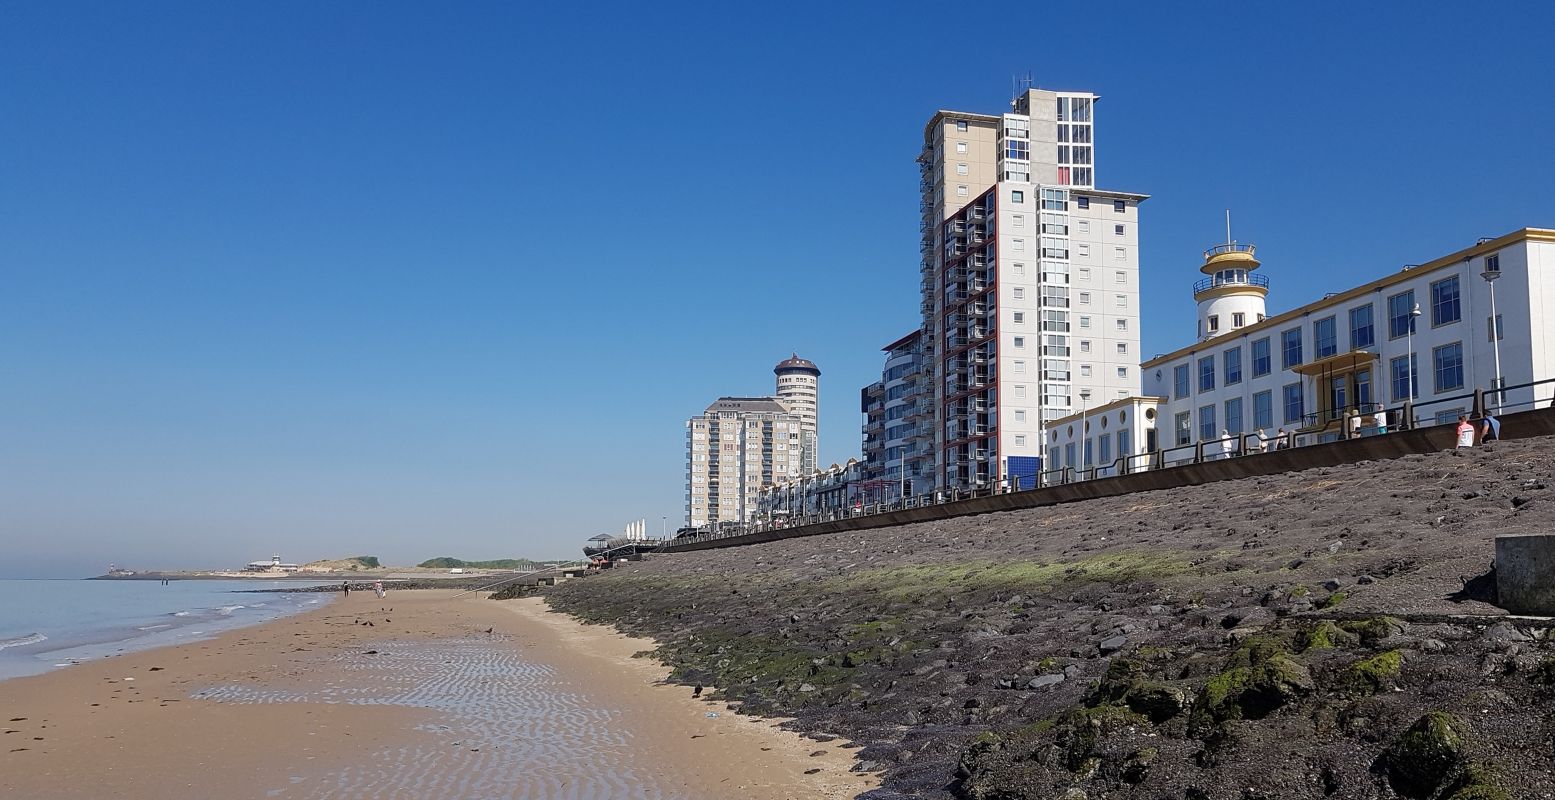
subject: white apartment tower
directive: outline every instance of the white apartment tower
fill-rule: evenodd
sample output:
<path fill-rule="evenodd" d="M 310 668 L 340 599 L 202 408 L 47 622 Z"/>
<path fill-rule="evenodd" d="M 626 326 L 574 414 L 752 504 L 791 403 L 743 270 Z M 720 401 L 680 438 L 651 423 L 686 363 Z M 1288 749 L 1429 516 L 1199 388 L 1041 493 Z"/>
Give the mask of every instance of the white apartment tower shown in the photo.
<path fill-rule="evenodd" d="M 722 397 L 706 408 L 702 415 L 687 421 L 687 458 L 686 525 L 695 527 L 726 522 L 742 523 L 755 515 L 760 489 L 802 475 L 802 441 L 807 422 L 775 398 Z"/>
<path fill-rule="evenodd" d="M 1044 424 L 1078 410 L 1083 403 L 1098 404 L 1137 393 L 1139 353 L 1138 205 L 1147 195 L 1095 189 L 1094 94 L 1028 89 L 1014 99 L 1011 112 L 998 116 L 941 110 L 928 120 L 921 156 L 921 259 L 924 369 L 932 395 L 934 443 L 923 464 L 939 489 L 991 486 L 1014 474 L 1028 487 L 1039 470 Z"/>
<path fill-rule="evenodd" d="M 800 466 L 807 473 L 817 469 L 818 450 L 818 380 L 821 372 L 812 361 L 798 357 L 796 353 L 773 368 L 776 378 L 776 398 L 802 420 Z"/>

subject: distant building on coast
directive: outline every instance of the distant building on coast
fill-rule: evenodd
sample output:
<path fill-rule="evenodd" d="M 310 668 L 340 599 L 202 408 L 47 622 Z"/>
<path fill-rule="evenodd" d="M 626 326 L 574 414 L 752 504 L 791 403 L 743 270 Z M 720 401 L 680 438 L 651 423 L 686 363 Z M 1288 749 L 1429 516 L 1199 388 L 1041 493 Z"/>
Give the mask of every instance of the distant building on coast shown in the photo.
<path fill-rule="evenodd" d="M 702 415 L 687 420 L 686 524 L 690 527 L 746 522 L 754 518 L 761 489 L 814 471 L 818 448 L 818 389 L 820 370 L 814 363 L 794 355 L 775 366 L 776 394 L 769 397 L 721 397 L 705 409 Z"/>
<path fill-rule="evenodd" d="M 278 555 L 269 560 L 248 562 L 244 569 L 245 572 L 272 573 L 278 572 L 287 573 L 297 572 L 301 569 L 301 565 L 293 563 L 283 563 Z"/>

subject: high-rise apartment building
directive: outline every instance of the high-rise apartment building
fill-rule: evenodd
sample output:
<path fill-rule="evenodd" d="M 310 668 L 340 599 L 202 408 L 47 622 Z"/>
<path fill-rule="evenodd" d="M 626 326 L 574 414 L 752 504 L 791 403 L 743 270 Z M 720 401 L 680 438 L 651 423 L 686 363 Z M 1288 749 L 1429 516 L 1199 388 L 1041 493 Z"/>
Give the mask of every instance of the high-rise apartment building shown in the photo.
<path fill-rule="evenodd" d="M 802 474 L 801 444 L 805 427 L 804 419 L 774 398 L 722 397 L 709 406 L 702 414 L 687 421 L 687 460 L 686 525 L 696 527 L 724 522 L 745 522 L 755 514 L 759 490 L 778 481 L 785 481 Z"/>
<path fill-rule="evenodd" d="M 865 388 L 862 397 L 862 409 L 865 415 L 864 440 L 865 472 L 870 482 L 870 496 L 877 502 L 890 502 L 904 495 L 916 495 L 932 491 L 933 483 L 925 465 L 933 455 L 933 391 L 924 376 L 923 331 L 916 330 L 882 348 L 886 355 L 881 380 Z"/>
<path fill-rule="evenodd" d="M 695 527 L 721 523 L 744 523 L 756 513 L 759 490 L 815 471 L 818 454 L 818 390 L 819 368 L 812 362 L 794 355 L 775 366 L 776 394 L 770 397 L 722 397 L 706 408 L 702 415 L 687 420 L 687 466 L 685 504 L 687 526 Z"/>
<path fill-rule="evenodd" d="M 1010 112 L 999 116 L 940 110 L 928 121 L 919 162 L 921 171 L 922 368 L 933 425 L 933 444 L 916 462 L 937 489 L 990 486 L 1013 474 L 1023 476 L 1025 485 L 1039 468 L 1045 423 L 1072 413 L 1083 402 L 1099 402 L 1136 393 L 1139 383 L 1138 205 L 1147 195 L 1095 189 L 1095 94 L 1028 89 L 1014 99 Z"/>
<path fill-rule="evenodd" d="M 807 472 L 817 469 L 818 449 L 818 380 L 821 373 L 818 367 L 812 362 L 792 354 L 790 358 L 779 363 L 774 369 L 776 377 L 776 398 L 801 418 L 803 425 L 801 436 L 801 468 Z"/>

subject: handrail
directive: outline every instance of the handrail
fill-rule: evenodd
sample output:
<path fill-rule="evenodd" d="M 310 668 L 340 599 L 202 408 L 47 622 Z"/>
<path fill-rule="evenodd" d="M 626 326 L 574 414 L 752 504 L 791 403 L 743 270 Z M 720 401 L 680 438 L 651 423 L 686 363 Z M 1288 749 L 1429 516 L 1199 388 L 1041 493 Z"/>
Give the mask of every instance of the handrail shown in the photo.
<path fill-rule="evenodd" d="M 1256 250 L 1256 245 L 1251 244 L 1227 243 L 1228 244 L 1217 245 L 1206 250 L 1205 255 L 1206 260 L 1214 256 L 1223 254 L 1244 252 L 1250 255 L 1254 254 Z"/>
<path fill-rule="evenodd" d="M 1193 292 L 1197 293 L 1221 286 L 1251 286 L 1267 288 L 1269 284 L 1269 277 L 1258 274 L 1247 274 L 1243 279 L 1237 280 L 1224 278 L 1217 276 L 1207 277 L 1196 282 L 1193 287 Z"/>

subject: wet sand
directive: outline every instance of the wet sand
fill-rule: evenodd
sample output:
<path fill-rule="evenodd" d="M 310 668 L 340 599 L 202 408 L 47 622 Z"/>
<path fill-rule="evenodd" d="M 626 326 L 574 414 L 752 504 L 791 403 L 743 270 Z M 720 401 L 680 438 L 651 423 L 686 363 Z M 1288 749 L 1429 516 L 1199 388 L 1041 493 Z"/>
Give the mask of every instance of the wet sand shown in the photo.
<path fill-rule="evenodd" d="M 36 798 L 579 798 L 848 798 L 877 785 L 873 777 L 849 772 L 853 752 L 835 743 L 821 744 L 691 696 L 691 689 L 662 684 L 668 668 L 633 654 L 652 646 L 546 610 L 539 599 L 499 602 L 433 590 L 392 593 L 384 601 L 360 591 L 323 609 L 191 644 L 116 657 L 0 684 L 0 796 Z"/>

